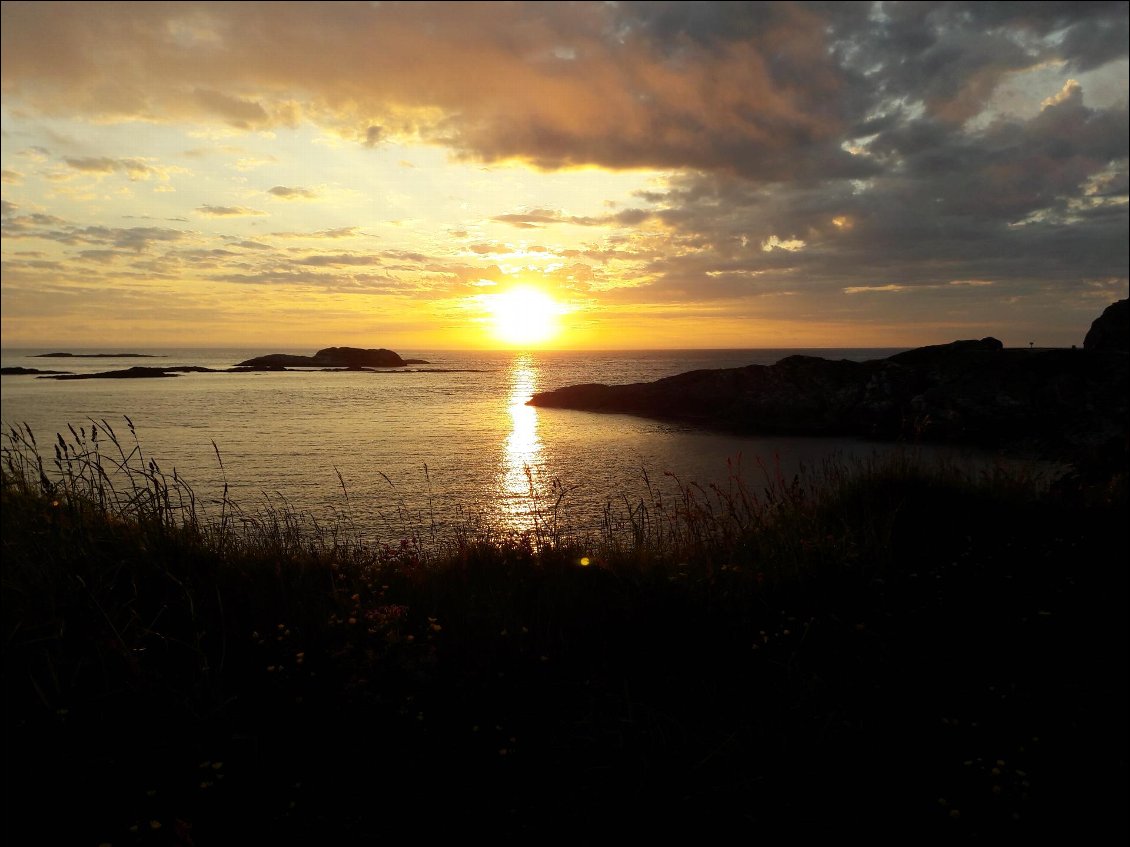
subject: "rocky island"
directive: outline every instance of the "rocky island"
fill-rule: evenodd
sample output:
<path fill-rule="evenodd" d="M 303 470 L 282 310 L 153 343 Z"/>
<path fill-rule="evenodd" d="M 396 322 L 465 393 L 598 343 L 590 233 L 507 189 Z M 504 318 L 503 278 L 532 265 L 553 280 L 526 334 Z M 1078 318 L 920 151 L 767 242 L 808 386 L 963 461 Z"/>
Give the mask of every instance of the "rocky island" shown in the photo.
<path fill-rule="evenodd" d="M 0 368 L 0 376 L 32 375 L 39 378 L 62 380 L 89 379 L 137 379 L 170 377 L 183 373 L 243 373 L 261 371 L 275 372 L 286 371 L 293 368 L 329 370 L 373 371 L 403 368 L 409 365 L 428 364 L 425 359 L 405 359 L 393 351 L 384 348 L 370 349 L 347 347 L 333 347 L 320 350 L 312 356 L 277 353 L 252 358 L 239 363 L 232 368 L 217 369 L 198 366 L 177 366 L 165 367 L 135 366 L 123 369 L 84 374 L 19 367 Z M 37 356 L 55 358 L 90 358 L 149 357 L 144 354 L 88 354 L 50 353 Z"/>
<path fill-rule="evenodd" d="M 59 380 L 110 379 L 129 379 L 174 377 L 181 373 L 204 373 L 219 372 L 214 369 L 197 366 L 154 367 L 134 366 L 129 368 L 85 374 L 43 372 L 40 377 Z"/>
<path fill-rule="evenodd" d="M 977 446 L 1026 448 L 1056 456 L 1126 448 L 1130 330 L 1130 301 L 1122 300 L 1108 308 L 1093 324 L 1082 349 L 1005 349 L 998 339 L 965 340 L 906 351 L 884 359 L 859 362 L 797 355 L 785 358 L 773 365 L 693 371 L 651 382 L 622 385 L 581 384 L 535 394 L 528 403 L 533 406 L 638 415 L 754 434 L 844 436 L 963 443 Z"/>
<path fill-rule="evenodd" d="M 312 356 L 277 353 L 257 357 L 238 363 L 237 368 L 272 370 L 280 370 L 291 367 L 310 368 L 342 368 L 354 370 L 365 368 L 399 368 L 410 364 L 425 363 L 421 360 L 405 360 L 396 353 L 385 348 L 367 349 L 348 347 L 330 347 L 318 351 Z"/>

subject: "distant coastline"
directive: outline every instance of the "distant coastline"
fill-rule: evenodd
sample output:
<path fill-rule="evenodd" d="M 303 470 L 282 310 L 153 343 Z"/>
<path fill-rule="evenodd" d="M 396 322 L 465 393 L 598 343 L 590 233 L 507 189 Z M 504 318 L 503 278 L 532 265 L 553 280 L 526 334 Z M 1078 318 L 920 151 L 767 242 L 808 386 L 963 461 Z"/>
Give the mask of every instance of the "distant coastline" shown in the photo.
<path fill-rule="evenodd" d="M 60 352 L 53 352 L 49 353 L 35 354 L 32 357 L 39 358 L 152 358 L 165 357 L 159 354 L 125 353 L 82 353 Z"/>

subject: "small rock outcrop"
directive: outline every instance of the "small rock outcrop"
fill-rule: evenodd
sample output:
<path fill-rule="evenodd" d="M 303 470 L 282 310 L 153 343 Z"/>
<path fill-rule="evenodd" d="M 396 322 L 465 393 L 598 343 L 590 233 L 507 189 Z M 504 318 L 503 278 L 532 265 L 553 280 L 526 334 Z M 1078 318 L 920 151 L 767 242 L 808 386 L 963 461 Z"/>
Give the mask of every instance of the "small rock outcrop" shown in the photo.
<path fill-rule="evenodd" d="M 1090 351 L 1108 350 L 1113 351 L 1130 352 L 1130 299 L 1123 299 L 1112 304 L 1093 322 L 1083 342 L 1084 349 Z"/>
<path fill-rule="evenodd" d="M 333 347 L 320 350 L 312 356 L 297 355 L 278 353 L 255 357 L 239 363 L 236 367 L 275 370 L 291 367 L 314 368 L 343 368 L 347 369 L 403 367 L 408 363 L 396 353 L 385 348 L 369 349 L 346 347 Z"/>

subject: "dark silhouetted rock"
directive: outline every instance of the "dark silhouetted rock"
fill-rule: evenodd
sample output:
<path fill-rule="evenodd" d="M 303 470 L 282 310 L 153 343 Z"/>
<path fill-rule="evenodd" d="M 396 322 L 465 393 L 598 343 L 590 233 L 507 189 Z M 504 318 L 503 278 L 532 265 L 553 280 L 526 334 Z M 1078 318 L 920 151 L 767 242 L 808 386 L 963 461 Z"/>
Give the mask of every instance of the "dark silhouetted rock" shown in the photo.
<path fill-rule="evenodd" d="M 1083 342 L 1084 349 L 1090 351 L 1111 351 L 1130 352 L 1130 299 L 1123 299 L 1112 304 L 1093 322 Z"/>
<path fill-rule="evenodd" d="M 307 356 L 276 353 L 253 358 L 239 363 L 236 367 L 279 370 L 292 367 L 311 368 L 345 368 L 350 369 L 373 368 L 393 368 L 405 366 L 406 362 L 395 352 L 385 349 L 366 349 L 347 347 L 333 347 L 320 350 L 313 356 Z"/>
<path fill-rule="evenodd" d="M 583 384 L 535 394 L 530 405 L 636 415 L 688 422 L 745 433 L 868 437 L 887 440 L 908 439 L 988 446 L 1030 447 L 1061 456 L 1124 443 L 1127 437 L 1128 359 L 1123 353 L 1105 351 L 1004 349 L 999 340 L 988 338 L 920 348 L 871 362 L 835 361 L 809 356 L 790 356 L 770 366 L 694 371 L 646 383 L 623 385 Z"/>
<path fill-rule="evenodd" d="M 14 368 L 4 369 L 5 372 L 11 371 L 35 374 L 42 378 L 65 380 L 84 379 L 122 379 L 155 378 L 175 376 L 181 373 L 221 373 L 226 371 L 200 366 L 185 366 L 155 367 L 135 366 L 128 369 L 82 374 L 75 374 L 70 372 L 48 371 L 40 371 L 33 369 Z"/>
<path fill-rule="evenodd" d="M 167 369 L 139 366 L 135 366 L 127 369 L 86 374 L 67 374 L 40 376 L 39 378 L 62 380 L 100 379 L 127 379 L 177 377 L 176 373 L 171 372 L 173 368 Z"/>

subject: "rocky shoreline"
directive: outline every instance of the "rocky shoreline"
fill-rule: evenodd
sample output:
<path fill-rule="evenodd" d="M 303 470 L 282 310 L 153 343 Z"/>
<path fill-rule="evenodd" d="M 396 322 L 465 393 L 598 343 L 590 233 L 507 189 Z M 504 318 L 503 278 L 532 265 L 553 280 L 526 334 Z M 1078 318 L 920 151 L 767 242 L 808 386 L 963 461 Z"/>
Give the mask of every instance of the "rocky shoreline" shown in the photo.
<path fill-rule="evenodd" d="M 791 355 L 773 365 L 693 371 L 651 382 L 620 385 L 580 384 L 534 394 L 529 406 L 636 415 L 752 434 L 842 436 L 955 443 L 994 448 L 1012 448 L 1059 456 L 1127 449 L 1130 300 L 1115 303 L 1094 322 L 1082 349 L 1005 349 L 998 339 L 967 340 L 914 349 L 883 359 L 860 362 Z"/>

